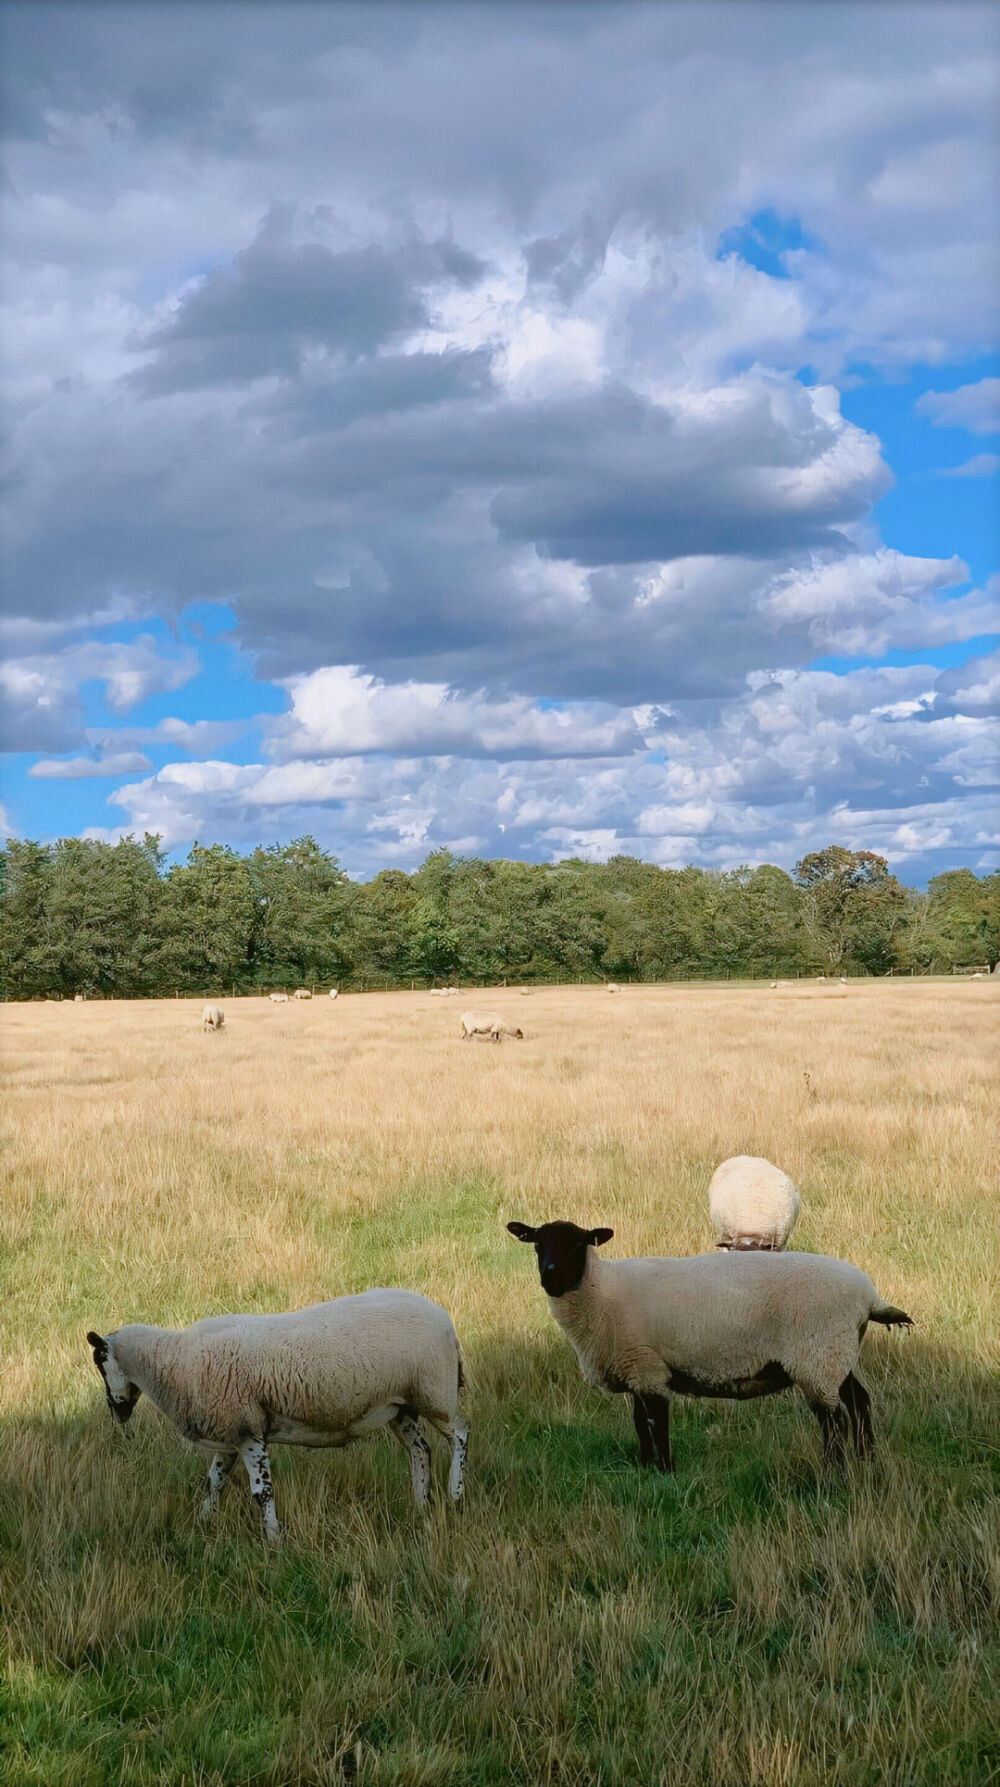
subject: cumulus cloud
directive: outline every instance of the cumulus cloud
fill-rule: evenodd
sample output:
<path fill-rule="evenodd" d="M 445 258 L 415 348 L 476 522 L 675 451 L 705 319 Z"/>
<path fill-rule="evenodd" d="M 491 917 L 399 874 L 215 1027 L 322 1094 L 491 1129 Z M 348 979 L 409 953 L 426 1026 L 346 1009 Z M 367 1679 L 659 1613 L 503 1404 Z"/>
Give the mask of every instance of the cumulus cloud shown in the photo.
<path fill-rule="evenodd" d="M 670 867 L 693 859 L 726 867 L 747 860 L 791 860 L 833 836 L 917 862 L 933 850 L 957 853 L 985 828 L 998 783 L 995 730 L 987 709 L 996 660 L 983 660 L 958 673 L 921 665 L 862 669 L 846 674 L 792 670 L 754 673 L 740 695 L 705 712 L 705 702 L 682 702 L 651 715 L 621 714 L 621 723 L 649 726 L 648 748 L 617 757 L 551 756 L 517 760 L 457 755 L 357 754 L 240 765 L 220 761 L 170 765 L 113 793 L 134 826 L 162 831 L 171 845 L 198 835 L 226 835 L 245 842 L 312 829 L 342 854 L 353 871 L 369 872 L 389 862 L 413 865 L 436 845 L 484 853 L 549 857 L 629 851 Z M 322 715 L 306 736 L 313 747 L 320 743 Z M 381 718 L 395 724 L 398 716 L 388 707 Z"/>
<path fill-rule="evenodd" d="M 326 757 L 374 752 L 425 756 L 448 754 L 507 758 L 602 756 L 622 754 L 641 748 L 644 741 L 632 717 L 605 705 L 576 703 L 569 707 L 540 707 L 524 697 L 493 699 L 481 691 L 466 697 L 442 684 L 409 682 L 389 685 L 350 666 L 333 666 L 290 680 L 291 713 L 277 724 L 271 737 L 275 754 L 283 758 Z"/>
<path fill-rule="evenodd" d="M 0 692 L 3 702 L 2 743 L 6 750 L 63 750 L 84 742 L 83 715 L 80 686 L 89 680 L 103 685 L 106 700 L 113 709 L 123 714 L 151 694 L 181 688 L 198 672 L 198 655 L 186 650 L 175 657 L 163 656 L 151 635 L 141 635 L 129 642 L 87 640 L 52 653 L 41 653 L 0 661 Z"/>
<path fill-rule="evenodd" d="M 122 773 L 118 809 L 179 843 L 214 834 L 245 842 L 315 826 L 357 868 L 416 857 L 433 843 L 527 854 L 634 848 L 661 861 L 795 851 L 833 822 L 872 836 L 905 807 L 900 840 L 979 838 L 988 776 L 980 670 L 954 685 L 927 669 L 815 680 L 811 660 L 952 647 L 995 626 L 995 606 L 956 558 L 917 558 L 880 546 L 872 511 L 892 481 L 876 437 L 843 416 L 836 386 L 848 369 L 938 364 L 989 346 L 997 285 L 994 49 L 978 7 L 892 7 L 437 6 L 419 7 L 248 7 L 235 34 L 227 6 L 8 9 L 5 353 L 9 426 L 4 543 L 11 742 L 47 753 L 40 780 Z M 176 615 L 195 601 L 225 601 L 260 677 L 280 680 L 290 711 L 263 726 L 263 764 L 222 761 L 238 731 L 213 713 L 97 735 L 84 729 L 79 683 L 97 677 L 117 710 L 188 680 L 192 659 L 78 638 L 115 618 Z M 980 433 L 996 425 L 997 379 L 923 397 L 921 415 Z M 137 759 L 155 745 L 194 757 L 143 776 Z M 947 475 L 987 475 L 981 454 Z"/>

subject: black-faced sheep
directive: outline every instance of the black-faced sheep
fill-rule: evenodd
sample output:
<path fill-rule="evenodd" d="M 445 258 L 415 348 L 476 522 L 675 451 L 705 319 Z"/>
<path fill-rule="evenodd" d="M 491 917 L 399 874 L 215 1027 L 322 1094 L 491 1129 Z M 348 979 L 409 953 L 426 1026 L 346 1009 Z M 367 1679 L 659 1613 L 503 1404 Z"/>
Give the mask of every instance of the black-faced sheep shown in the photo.
<path fill-rule="evenodd" d="M 848 1421 L 858 1456 L 870 1452 L 873 1440 L 869 1395 L 854 1373 L 868 1322 L 910 1326 L 912 1318 L 881 1300 L 869 1278 L 855 1266 L 832 1258 L 801 1253 L 717 1253 L 689 1258 L 600 1259 L 594 1250 L 612 1238 L 611 1228 L 585 1230 L 570 1222 L 549 1222 L 537 1228 L 511 1221 L 506 1227 L 519 1240 L 533 1245 L 550 1311 L 572 1345 L 586 1379 L 604 1392 L 630 1394 L 642 1465 L 668 1472 L 673 1469 L 669 1439 L 669 1401 L 671 1394 L 747 1400 L 799 1386 L 822 1427 L 826 1458 L 842 1459 Z"/>

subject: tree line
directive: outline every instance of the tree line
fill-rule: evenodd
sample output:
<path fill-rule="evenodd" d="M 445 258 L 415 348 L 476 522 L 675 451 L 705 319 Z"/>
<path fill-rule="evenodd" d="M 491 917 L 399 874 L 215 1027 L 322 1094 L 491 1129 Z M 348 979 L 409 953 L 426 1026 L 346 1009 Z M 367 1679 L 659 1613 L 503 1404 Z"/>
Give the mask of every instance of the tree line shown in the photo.
<path fill-rule="evenodd" d="M 979 876 L 964 868 L 938 875 L 924 893 L 903 887 L 880 855 L 833 846 L 803 857 L 792 875 L 771 865 L 731 870 L 663 869 L 622 854 L 600 864 L 572 858 L 553 864 L 457 857 L 437 849 L 412 873 L 387 868 L 365 883 L 353 882 L 311 836 L 242 854 L 222 845 L 194 846 L 185 863 L 167 866 L 157 835 L 112 844 L 70 837 L 51 844 L 10 839 L 0 852 L 0 972 L 4 997 L 129 997 L 292 988 L 300 984 L 387 988 L 446 981 L 542 983 L 591 978 L 629 980 L 935 970 L 995 964 L 1000 954 L 1000 872 Z"/>

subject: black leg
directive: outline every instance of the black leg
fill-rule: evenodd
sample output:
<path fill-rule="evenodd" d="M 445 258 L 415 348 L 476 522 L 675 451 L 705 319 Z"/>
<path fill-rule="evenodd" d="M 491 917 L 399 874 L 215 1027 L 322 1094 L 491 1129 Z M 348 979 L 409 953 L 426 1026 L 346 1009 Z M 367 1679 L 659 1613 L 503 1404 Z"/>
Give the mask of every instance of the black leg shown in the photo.
<path fill-rule="evenodd" d="M 855 1451 L 859 1457 L 869 1456 L 873 1449 L 873 1428 L 870 1410 L 871 1406 L 869 1393 L 853 1373 L 849 1373 L 840 1387 L 840 1397 L 850 1420 Z"/>
<path fill-rule="evenodd" d="M 655 1458 L 654 1447 L 650 1424 L 645 1405 L 645 1397 L 635 1393 L 632 1397 L 632 1413 L 639 1446 L 639 1459 L 641 1468 L 652 1468 Z"/>
<path fill-rule="evenodd" d="M 832 1410 L 824 1404 L 817 1402 L 811 1402 L 811 1407 L 819 1422 L 822 1430 L 825 1462 L 840 1467 L 844 1465 L 846 1450 L 846 1435 L 847 1419 L 844 1409 L 838 1404 L 837 1408 Z"/>
<path fill-rule="evenodd" d="M 669 1398 L 660 1394 L 650 1393 L 645 1396 L 645 1403 L 652 1441 L 656 1454 L 656 1468 L 663 1473 L 670 1473 L 673 1469 L 669 1435 Z"/>

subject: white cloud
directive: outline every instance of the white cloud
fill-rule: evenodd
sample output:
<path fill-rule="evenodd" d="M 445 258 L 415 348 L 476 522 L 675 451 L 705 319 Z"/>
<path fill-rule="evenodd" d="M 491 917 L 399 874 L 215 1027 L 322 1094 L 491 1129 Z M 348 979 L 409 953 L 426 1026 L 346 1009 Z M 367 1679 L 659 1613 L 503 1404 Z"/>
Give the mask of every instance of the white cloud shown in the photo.
<path fill-rule="evenodd" d="M 276 754 L 283 758 L 344 756 L 372 752 L 415 755 L 449 754 L 506 758 L 608 756 L 640 749 L 643 740 L 632 717 L 601 703 L 575 703 L 562 707 L 543 707 L 522 696 L 498 700 L 481 691 L 465 696 L 440 683 L 407 682 L 390 685 L 351 666 L 332 666 L 287 681 L 292 704 L 290 715 L 276 724 L 271 741 Z"/>
<path fill-rule="evenodd" d="M 1000 469 L 1000 455 L 993 453 L 983 453 L 974 456 L 959 466 L 940 469 L 938 476 L 954 478 L 960 477 L 965 478 L 995 477 Z"/>
<path fill-rule="evenodd" d="M 1000 377 L 989 377 L 944 393 L 931 390 L 922 395 L 915 405 L 918 414 L 928 417 L 934 426 L 962 427 L 972 433 L 985 434 L 1000 431 Z"/>
<path fill-rule="evenodd" d="M 6 749 L 63 749 L 84 741 L 79 691 L 82 683 L 93 681 L 103 685 L 107 704 L 122 714 L 152 694 L 182 688 L 199 670 L 198 655 L 189 649 L 172 658 L 162 655 L 153 636 L 141 635 L 128 642 L 87 640 L 58 651 L 10 658 L 0 664 L 0 690 L 4 705 L 4 736 Z"/>
<path fill-rule="evenodd" d="M 69 759 L 40 759 L 31 765 L 28 772 L 33 778 L 71 780 L 117 777 L 142 771 L 152 767 L 151 761 L 140 752 L 120 752 L 100 757 L 77 756 Z"/>

